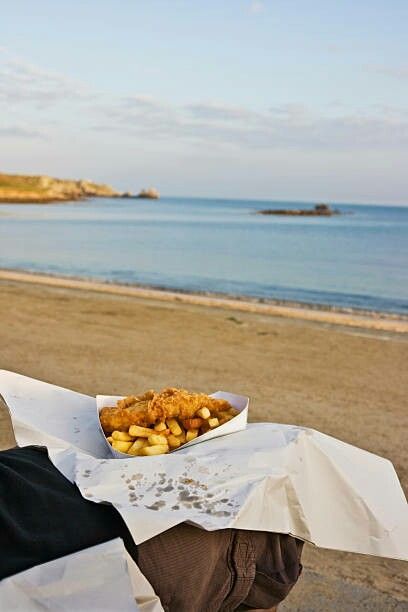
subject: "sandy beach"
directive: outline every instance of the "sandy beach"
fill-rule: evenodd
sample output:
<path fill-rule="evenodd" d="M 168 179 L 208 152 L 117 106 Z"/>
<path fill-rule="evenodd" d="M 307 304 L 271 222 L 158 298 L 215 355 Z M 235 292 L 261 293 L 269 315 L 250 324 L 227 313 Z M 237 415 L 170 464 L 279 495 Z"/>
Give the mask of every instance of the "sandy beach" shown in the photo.
<path fill-rule="evenodd" d="M 2 272 L 0 276 L 0 367 L 93 395 L 97 393 L 122 394 L 170 385 L 209 392 L 221 389 L 251 396 L 250 417 L 251 421 L 274 421 L 311 427 L 388 458 L 393 462 L 405 491 L 408 487 L 408 447 L 406 443 L 408 380 L 406 369 L 408 359 L 408 321 L 389 318 L 377 318 L 299 309 L 275 309 L 258 304 L 257 308 L 217 301 L 212 303 L 182 295 L 165 296 L 108 285 L 77 284 L 73 281 Z M 406 563 L 307 547 L 304 557 L 305 571 L 300 584 L 282 610 L 336 609 L 336 597 L 351 597 L 370 606 L 346 609 L 401 610 L 407 605 L 408 568 Z M 7 416 L 3 414 L 0 421 L 0 448 L 6 448 L 13 443 Z"/>

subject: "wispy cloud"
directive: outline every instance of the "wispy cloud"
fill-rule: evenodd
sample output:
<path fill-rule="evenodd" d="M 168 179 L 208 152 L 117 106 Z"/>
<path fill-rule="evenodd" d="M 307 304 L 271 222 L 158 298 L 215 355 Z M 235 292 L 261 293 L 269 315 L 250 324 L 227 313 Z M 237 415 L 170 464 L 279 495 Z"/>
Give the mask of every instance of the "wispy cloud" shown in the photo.
<path fill-rule="evenodd" d="M 61 102 L 74 99 L 79 100 L 88 99 L 94 95 L 83 85 L 61 74 L 43 69 L 13 55 L 4 48 L 0 48 L 0 102 L 4 102 L 9 105 L 17 105 L 21 103 L 32 103 L 38 108 L 47 108 L 56 102 Z"/>
<path fill-rule="evenodd" d="M 399 66 L 375 65 L 371 65 L 365 67 L 368 71 L 383 75 L 394 78 L 400 80 L 408 80 L 408 64 L 403 65 Z"/>
<path fill-rule="evenodd" d="M 0 54 L 0 103 L 3 102 L 1 135 L 19 138 L 40 138 L 42 133 L 52 131 L 59 122 L 70 121 L 64 105 L 68 100 L 81 107 L 81 124 L 96 132 L 117 133 L 121 137 L 156 143 L 187 143 L 207 147 L 218 146 L 250 151 L 255 149 L 270 150 L 296 149 L 304 151 L 337 149 L 347 151 L 406 147 L 408 143 L 408 115 L 406 111 L 389 106 L 374 107 L 352 110 L 338 100 L 330 106 L 313 109 L 296 102 L 278 105 L 270 105 L 263 109 L 240 105 L 229 105 L 217 100 L 198 100 L 177 104 L 141 92 L 131 93 L 120 97 L 101 92 L 97 93 L 63 75 L 45 70 L 20 59 L 3 50 Z M 50 123 L 51 113 L 43 113 L 44 109 L 52 109 L 56 125 Z M 35 124 L 29 118 L 36 117 Z"/>
<path fill-rule="evenodd" d="M 199 119 L 206 119 L 216 121 L 238 122 L 254 118 L 254 113 L 245 108 L 225 105 L 218 103 L 208 102 L 210 103 L 197 103 L 189 104 L 183 107 L 187 113 L 191 113 L 192 117 Z"/>
<path fill-rule="evenodd" d="M 192 103 L 184 105 L 174 105 L 150 98 L 146 104 L 144 97 L 135 96 L 120 101 L 116 104 L 98 109 L 109 121 L 105 127 L 111 131 L 116 130 L 130 137 L 147 138 L 154 141 L 170 140 L 197 142 L 208 145 L 213 144 L 251 149 L 280 149 L 285 148 L 312 149 L 358 149 L 370 147 L 399 147 L 408 145 L 408 116 L 395 109 L 372 109 L 367 113 L 359 112 L 337 113 L 335 108 L 326 113 L 314 111 L 300 104 L 290 104 L 272 107 L 261 112 L 244 107 L 233 107 L 213 102 Z M 103 129 L 104 122 L 98 120 L 98 129 Z M 134 104 L 129 104 L 129 100 L 134 100 Z"/>
<path fill-rule="evenodd" d="M 44 135 L 40 131 L 25 127 L 13 125 L 4 127 L 0 126 L 0 137 L 10 138 L 27 139 L 43 139 Z"/>
<path fill-rule="evenodd" d="M 330 53 L 335 54 L 339 53 L 343 51 L 343 48 L 339 45 L 335 43 L 330 43 L 326 45 L 326 50 Z"/>
<path fill-rule="evenodd" d="M 262 12 L 263 12 L 264 8 L 264 4 L 265 3 L 260 0 L 252 0 L 249 5 L 249 11 L 254 14 L 258 14 Z"/>

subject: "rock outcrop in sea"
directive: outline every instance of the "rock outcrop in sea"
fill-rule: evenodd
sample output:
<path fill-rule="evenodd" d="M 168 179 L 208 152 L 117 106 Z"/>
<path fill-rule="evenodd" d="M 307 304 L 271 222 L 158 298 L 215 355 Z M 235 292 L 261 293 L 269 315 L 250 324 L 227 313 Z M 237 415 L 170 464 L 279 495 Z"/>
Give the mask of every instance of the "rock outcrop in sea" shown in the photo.
<path fill-rule="evenodd" d="M 340 211 L 333 209 L 327 204 L 316 204 L 313 209 L 266 209 L 258 211 L 257 210 L 257 214 L 268 215 L 275 215 L 298 216 L 332 216 L 341 214 Z"/>
<path fill-rule="evenodd" d="M 153 187 L 151 187 L 147 189 L 142 189 L 139 193 L 137 197 L 139 198 L 152 199 L 159 199 L 160 195 L 158 191 L 158 190 Z"/>

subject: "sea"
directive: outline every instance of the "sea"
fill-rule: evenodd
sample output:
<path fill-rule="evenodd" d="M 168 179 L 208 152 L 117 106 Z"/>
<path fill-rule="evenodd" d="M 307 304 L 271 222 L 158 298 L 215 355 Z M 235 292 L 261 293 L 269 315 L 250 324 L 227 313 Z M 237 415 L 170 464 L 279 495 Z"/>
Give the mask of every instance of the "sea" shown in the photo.
<path fill-rule="evenodd" d="M 268 208 L 311 208 L 315 203 L 295 202 L 164 197 L 159 200 L 117 199 L 91 199 L 76 203 L 27 205 L 0 205 L 0 267 L 4 268 L 185 291 L 224 294 L 342 309 L 359 309 L 408 315 L 408 207 L 341 204 L 331 205 L 343 214 L 331 217 L 294 217 L 257 215 L 257 211 Z"/>

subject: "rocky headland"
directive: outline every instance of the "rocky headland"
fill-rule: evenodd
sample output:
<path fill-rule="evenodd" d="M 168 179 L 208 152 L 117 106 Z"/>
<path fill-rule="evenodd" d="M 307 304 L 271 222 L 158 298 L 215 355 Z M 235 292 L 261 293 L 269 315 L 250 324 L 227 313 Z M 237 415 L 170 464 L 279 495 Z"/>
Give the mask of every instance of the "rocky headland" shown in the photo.
<path fill-rule="evenodd" d="M 76 201 L 83 200 L 90 197 L 113 198 L 145 198 L 156 199 L 160 197 L 157 190 L 153 188 L 143 190 L 137 195 L 127 192 L 120 192 L 105 184 L 98 184 L 88 180 L 75 180 L 54 178 L 44 175 L 33 176 L 29 175 L 17 175 L 0 173 L 0 203 L 46 203 Z"/>
<path fill-rule="evenodd" d="M 69 180 L 54 178 L 43 175 L 36 176 L 5 174 L 0 173 L 0 202 L 13 203 L 43 203 L 58 202 L 82 200 L 88 197 L 120 197 L 122 194 L 118 192 L 108 185 L 101 184 L 97 184 L 87 180 Z"/>
<path fill-rule="evenodd" d="M 332 216 L 341 214 L 340 211 L 333 209 L 327 204 L 319 204 L 315 205 L 313 209 L 266 209 L 258 211 L 257 210 L 257 214 L 267 215 L 300 216 Z"/>

